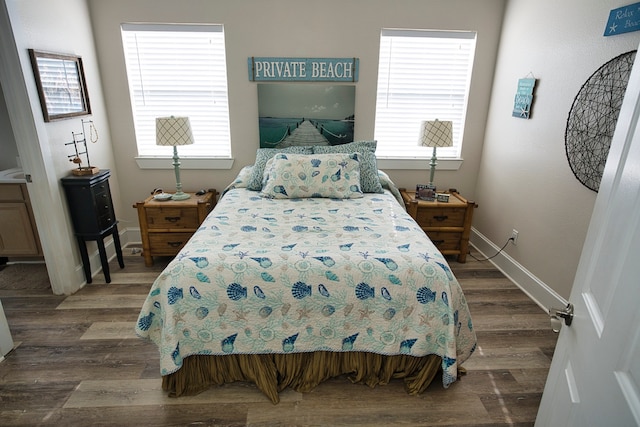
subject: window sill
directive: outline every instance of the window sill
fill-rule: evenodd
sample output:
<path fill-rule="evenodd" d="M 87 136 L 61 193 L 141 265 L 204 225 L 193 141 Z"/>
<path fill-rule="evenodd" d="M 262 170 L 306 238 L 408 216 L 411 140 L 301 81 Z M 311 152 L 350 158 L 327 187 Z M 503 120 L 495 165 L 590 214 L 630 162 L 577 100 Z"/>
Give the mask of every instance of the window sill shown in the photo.
<path fill-rule="evenodd" d="M 193 169 L 198 170 L 221 169 L 231 169 L 234 162 L 234 158 L 223 158 L 187 157 L 180 157 L 180 169 Z M 159 157 L 141 156 L 135 158 L 137 164 L 140 169 L 174 169 L 172 157 Z"/>
<path fill-rule="evenodd" d="M 378 168 L 384 170 L 392 170 L 396 169 L 407 170 L 424 170 L 430 168 L 430 158 L 419 159 L 413 158 L 388 158 L 378 157 L 377 162 Z M 461 166 L 464 160 L 460 158 L 447 158 L 445 159 L 437 159 L 437 170 L 458 170 Z"/>

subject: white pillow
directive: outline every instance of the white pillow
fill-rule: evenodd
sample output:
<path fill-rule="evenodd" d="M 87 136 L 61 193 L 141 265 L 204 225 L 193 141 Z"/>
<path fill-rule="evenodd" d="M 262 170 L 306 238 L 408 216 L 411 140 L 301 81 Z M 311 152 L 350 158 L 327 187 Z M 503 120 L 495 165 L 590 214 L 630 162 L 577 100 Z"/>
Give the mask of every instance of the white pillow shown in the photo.
<path fill-rule="evenodd" d="M 283 199 L 288 198 L 315 198 L 319 197 L 345 199 L 363 197 L 360 182 L 360 153 L 348 153 L 314 154 L 309 155 L 285 153 L 278 153 L 267 162 L 263 178 L 261 196 L 269 198 Z"/>

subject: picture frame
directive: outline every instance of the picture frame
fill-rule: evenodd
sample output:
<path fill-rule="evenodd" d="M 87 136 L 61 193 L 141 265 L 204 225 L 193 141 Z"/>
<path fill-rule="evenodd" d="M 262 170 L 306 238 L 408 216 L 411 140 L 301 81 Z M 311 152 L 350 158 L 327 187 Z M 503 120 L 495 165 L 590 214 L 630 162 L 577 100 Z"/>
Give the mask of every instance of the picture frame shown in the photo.
<path fill-rule="evenodd" d="M 430 201 L 436 201 L 436 188 L 434 185 L 426 184 L 417 184 L 416 187 L 415 198 L 419 200 Z"/>
<path fill-rule="evenodd" d="M 258 83 L 258 88 L 259 148 L 285 148 L 291 146 L 338 145 L 354 142 L 355 116 L 355 99 L 356 89 L 355 85 L 294 83 Z"/>
<path fill-rule="evenodd" d="M 91 115 L 91 109 L 81 56 L 40 51 L 32 49 L 28 49 L 45 122 L 49 122 L 78 116 Z"/>

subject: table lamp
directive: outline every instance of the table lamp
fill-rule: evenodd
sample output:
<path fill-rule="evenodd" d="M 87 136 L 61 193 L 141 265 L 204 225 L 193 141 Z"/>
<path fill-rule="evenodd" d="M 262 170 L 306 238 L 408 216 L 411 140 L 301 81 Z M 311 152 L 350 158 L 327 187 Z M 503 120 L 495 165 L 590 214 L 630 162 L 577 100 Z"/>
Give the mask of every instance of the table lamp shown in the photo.
<path fill-rule="evenodd" d="M 430 175 L 429 186 L 433 188 L 433 181 L 437 162 L 436 151 L 437 147 L 448 147 L 453 145 L 452 134 L 452 121 L 441 121 L 437 120 L 431 121 L 423 121 L 421 124 L 421 129 L 419 142 L 421 146 L 429 147 L 433 147 L 433 152 L 430 164 Z"/>
<path fill-rule="evenodd" d="M 193 144 L 194 142 L 190 124 L 188 117 L 177 117 L 171 116 L 169 117 L 162 117 L 156 118 L 156 144 L 160 146 L 173 146 L 173 163 L 176 179 L 176 193 L 171 196 L 172 200 L 183 200 L 188 199 L 190 195 L 182 191 L 182 185 L 180 179 L 180 163 L 176 146 Z"/>

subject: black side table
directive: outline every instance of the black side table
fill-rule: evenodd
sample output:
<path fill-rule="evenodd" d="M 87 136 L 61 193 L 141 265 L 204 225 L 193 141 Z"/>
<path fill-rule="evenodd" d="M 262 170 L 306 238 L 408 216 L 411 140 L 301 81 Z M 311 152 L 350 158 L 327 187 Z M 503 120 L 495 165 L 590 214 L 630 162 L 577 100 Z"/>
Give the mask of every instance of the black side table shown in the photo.
<path fill-rule="evenodd" d="M 112 235 L 119 266 L 124 269 L 124 264 L 117 226 L 117 222 L 113 208 L 109 184 L 110 170 L 106 169 L 92 175 L 71 175 L 61 179 L 65 191 L 75 233 L 78 242 L 87 283 L 92 283 L 90 263 L 86 246 L 86 241 L 97 241 L 103 273 L 107 283 L 111 282 L 108 263 L 104 243 L 105 236 Z"/>

